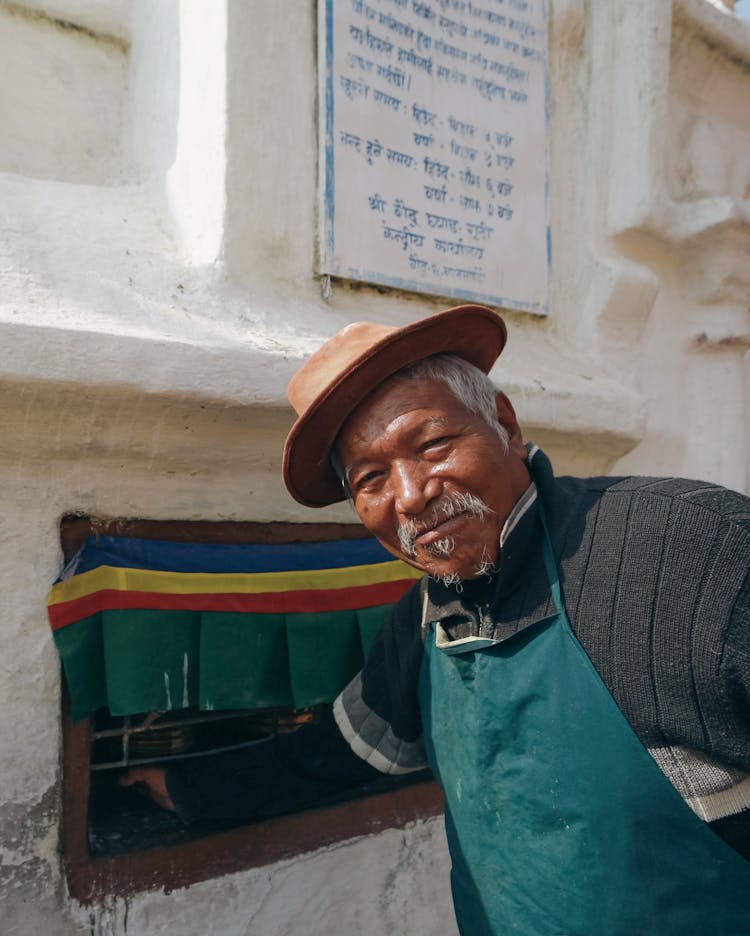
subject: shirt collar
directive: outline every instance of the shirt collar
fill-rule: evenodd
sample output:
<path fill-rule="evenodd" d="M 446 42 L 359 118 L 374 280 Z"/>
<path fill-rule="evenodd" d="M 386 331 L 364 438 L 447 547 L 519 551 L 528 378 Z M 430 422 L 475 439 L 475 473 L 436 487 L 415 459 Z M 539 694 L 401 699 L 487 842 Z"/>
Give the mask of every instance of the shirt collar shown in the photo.
<path fill-rule="evenodd" d="M 536 485 L 532 480 L 525 491 L 521 496 L 512 509 L 503 526 L 500 537 L 500 546 L 502 550 L 523 517 L 535 503 L 538 495 Z"/>

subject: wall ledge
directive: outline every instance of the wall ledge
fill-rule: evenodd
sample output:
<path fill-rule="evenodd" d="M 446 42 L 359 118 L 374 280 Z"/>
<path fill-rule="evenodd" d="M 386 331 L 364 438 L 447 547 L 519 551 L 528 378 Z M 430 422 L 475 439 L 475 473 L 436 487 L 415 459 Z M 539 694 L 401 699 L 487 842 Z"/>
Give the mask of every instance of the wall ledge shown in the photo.
<path fill-rule="evenodd" d="M 705 42 L 724 51 L 730 58 L 745 66 L 750 65 L 750 22 L 743 20 L 714 0 L 673 0 L 673 9 L 676 20 L 681 19 L 689 24 Z"/>
<path fill-rule="evenodd" d="M 321 339 L 265 348 L 261 343 L 216 341 L 210 346 L 205 342 L 95 332 L 90 330 L 0 322 L 0 385 L 54 393 L 59 389 L 85 388 L 81 405 L 90 406 L 92 397 L 101 396 L 102 406 L 116 405 L 117 396 L 111 390 L 129 388 L 136 396 L 182 398 L 190 405 L 215 404 L 241 408 L 288 408 L 285 391 L 289 378 Z M 523 424 L 573 436 L 591 436 L 609 442 L 617 452 L 626 452 L 641 439 L 644 429 L 642 401 L 636 392 L 593 367 L 589 359 L 557 356 L 539 335 L 533 374 L 518 372 L 525 355 L 519 348 L 516 365 L 493 375 L 511 396 Z M 18 393 L 19 409 L 24 405 L 24 393 Z"/>

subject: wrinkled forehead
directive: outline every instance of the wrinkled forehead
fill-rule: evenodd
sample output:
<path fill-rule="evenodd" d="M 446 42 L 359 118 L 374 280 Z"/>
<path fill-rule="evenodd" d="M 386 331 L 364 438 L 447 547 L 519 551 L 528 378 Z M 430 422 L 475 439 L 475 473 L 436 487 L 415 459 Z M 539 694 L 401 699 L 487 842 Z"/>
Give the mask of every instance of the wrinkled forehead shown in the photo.
<path fill-rule="evenodd" d="M 405 410 L 406 404 L 398 388 L 405 382 L 394 377 L 390 377 L 377 385 L 357 404 L 344 421 L 333 444 L 333 457 L 342 459 L 348 442 L 368 434 L 380 420 L 380 413 L 384 406 L 397 417 Z"/>
<path fill-rule="evenodd" d="M 419 412 L 422 423 L 428 421 L 436 427 L 447 422 L 450 416 L 465 415 L 468 411 L 464 405 L 443 381 L 430 377 L 422 376 L 410 378 L 397 375 L 387 379 L 377 386 L 357 405 L 344 422 L 334 444 L 334 450 L 338 458 L 344 458 L 347 450 L 355 442 L 358 447 L 369 442 L 376 442 L 383 431 L 406 420 L 413 413 Z"/>

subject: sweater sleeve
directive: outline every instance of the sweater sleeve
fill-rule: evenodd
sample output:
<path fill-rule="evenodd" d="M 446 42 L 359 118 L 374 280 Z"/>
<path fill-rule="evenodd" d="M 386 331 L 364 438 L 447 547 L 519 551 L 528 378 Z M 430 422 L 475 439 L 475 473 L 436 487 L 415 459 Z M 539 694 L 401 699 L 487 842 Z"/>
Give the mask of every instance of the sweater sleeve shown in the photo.
<path fill-rule="evenodd" d="M 725 694 L 722 721 L 729 731 L 729 752 L 734 763 L 750 772 L 750 569 L 747 574 L 732 609 L 721 662 L 724 678 Z"/>
<path fill-rule="evenodd" d="M 242 749 L 214 756 L 178 761 L 167 767 L 165 772 L 167 788 L 180 818 L 187 824 L 207 820 L 243 820 L 260 819 L 335 802 L 351 796 L 353 786 L 367 785 L 382 775 L 354 754 L 343 738 L 332 717 L 331 709 L 327 706 L 319 723 L 304 726 L 295 732 L 277 735 L 270 739 Z"/>
<path fill-rule="evenodd" d="M 423 769 L 426 765 L 418 697 L 419 672 L 422 659 L 420 589 L 417 584 L 397 604 L 390 619 L 376 638 L 364 668 L 343 691 L 334 703 L 333 714 L 342 735 L 356 754 L 384 774 L 402 774 Z"/>

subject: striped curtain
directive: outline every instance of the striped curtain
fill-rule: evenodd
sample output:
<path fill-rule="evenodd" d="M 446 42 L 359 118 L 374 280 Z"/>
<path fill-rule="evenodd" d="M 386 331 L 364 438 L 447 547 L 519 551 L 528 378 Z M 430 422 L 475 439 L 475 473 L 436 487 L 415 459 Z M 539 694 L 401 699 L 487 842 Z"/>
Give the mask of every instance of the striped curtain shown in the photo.
<path fill-rule="evenodd" d="M 420 577 L 420 573 L 389 555 L 374 539 L 269 545 L 211 545 L 91 535 L 51 589 L 48 604 L 49 619 L 69 687 L 74 721 L 105 705 L 115 716 L 196 706 L 204 710 L 300 707 L 331 701 L 363 664 L 374 637 L 395 601 Z"/>

